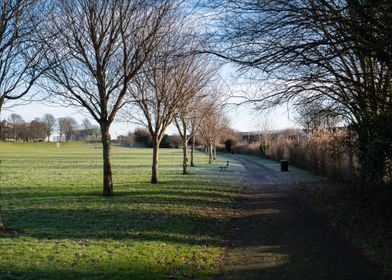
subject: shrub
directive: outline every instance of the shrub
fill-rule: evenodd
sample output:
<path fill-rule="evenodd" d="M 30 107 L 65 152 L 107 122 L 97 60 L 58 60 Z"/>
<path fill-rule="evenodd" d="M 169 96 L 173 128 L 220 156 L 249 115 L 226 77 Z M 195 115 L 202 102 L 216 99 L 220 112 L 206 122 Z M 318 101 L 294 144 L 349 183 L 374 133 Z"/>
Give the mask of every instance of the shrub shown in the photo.
<path fill-rule="evenodd" d="M 160 144 L 160 148 L 178 148 L 182 145 L 182 141 L 180 136 L 178 135 L 168 136 L 170 135 L 164 135 L 164 136 Z"/>
<path fill-rule="evenodd" d="M 323 130 L 308 133 L 306 137 L 296 137 L 292 132 L 289 136 L 285 135 L 276 136 L 268 142 L 268 146 L 264 143 L 253 143 L 248 145 L 243 143 L 238 144 L 233 147 L 234 153 L 260 156 L 278 161 L 282 159 L 287 159 L 290 164 L 313 172 L 319 175 L 332 177 L 338 180 L 351 181 L 356 174 L 356 170 L 359 164 L 352 147 L 351 142 L 345 130 L 338 130 L 332 131 Z"/>
<path fill-rule="evenodd" d="M 151 136 L 148 130 L 144 128 L 136 128 L 133 134 L 134 134 L 134 141 L 136 142 L 147 146 L 151 146 L 152 137 Z"/>

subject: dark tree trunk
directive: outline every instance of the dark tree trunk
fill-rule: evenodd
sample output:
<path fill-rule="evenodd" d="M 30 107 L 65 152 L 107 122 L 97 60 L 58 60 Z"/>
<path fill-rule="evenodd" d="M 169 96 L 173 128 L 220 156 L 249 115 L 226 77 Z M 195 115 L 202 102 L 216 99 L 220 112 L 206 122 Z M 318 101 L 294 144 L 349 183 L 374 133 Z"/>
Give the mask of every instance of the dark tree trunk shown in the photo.
<path fill-rule="evenodd" d="M 392 128 L 390 124 L 390 121 L 386 115 L 380 115 L 369 121 L 363 122 L 354 127 L 358 136 L 358 143 L 357 145 L 359 154 L 360 166 L 360 175 L 362 182 L 362 187 L 366 187 L 371 188 L 375 186 L 384 184 L 384 182 L 386 172 L 388 155 L 390 155 L 392 151 L 390 144 L 392 139 Z"/>
<path fill-rule="evenodd" d="M 2 109 L 4 102 L 4 96 L 1 96 L 0 99 L 0 123 L 1 121 L 1 115 Z M 0 137 L 2 136 L 1 131 L 2 133 L 2 125 L 0 125 Z M 1 219 L 0 221 L 1 223 Z"/>
<path fill-rule="evenodd" d="M 191 156 L 190 165 L 191 167 L 195 167 L 194 160 L 194 156 L 195 142 L 195 138 L 196 137 L 192 136 L 191 152 Z"/>
<path fill-rule="evenodd" d="M 4 227 L 2 215 L 1 204 L 0 206 L 0 231 L 6 230 L 5 229 L 5 225 Z M 0 99 L 0 115 L 1 117 L 1 112 L 4 101 L 4 96 L 1 96 Z M 0 124 L 0 137 L 1 135 L 1 128 L 2 128 Z M 0 120 L 1 122 L 1 118 Z M 1 160 L 0 162 L 1 164 Z"/>
<path fill-rule="evenodd" d="M 0 206 L 0 233 L 6 229 L 3 222 L 2 212 L 1 205 Z"/>
<path fill-rule="evenodd" d="M 105 125 L 102 125 L 101 128 L 102 135 L 103 155 L 103 195 L 106 196 L 112 196 L 114 195 L 113 188 L 112 176 L 111 163 L 111 141 L 109 131 L 109 126 Z"/>
<path fill-rule="evenodd" d="M 187 152 L 188 144 L 187 146 L 188 142 L 187 139 L 183 139 L 183 175 L 189 174 L 188 173 L 188 157 Z"/>
<path fill-rule="evenodd" d="M 153 155 L 152 168 L 151 183 L 154 184 L 158 184 L 159 182 L 159 147 L 160 141 L 157 139 L 153 139 Z"/>
<path fill-rule="evenodd" d="M 360 143 L 360 152 L 359 150 L 360 155 L 361 167 L 360 171 L 361 173 L 362 183 L 367 186 L 380 185 L 383 181 L 383 177 L 385 173 L 385 163 L 386 159 L 384 150 L 379 146 L 383 146 L 374 139 L 370 139 L 366 142 Z"/>
<path fill-rule="evenodd" d="M 4 96 L 1 96 L 0 99 L 0 117 L 1 115 L 2 109 L 4 102 L 5 99 Z"/>
<path fill-rule="evenodd" d="M 0 207 L 0 232 L 5 230 L 5 227 L 3 221 L 2 213 L 1 204 Z"/>
<path fill-rule="evenodd" d="M 207 163 L 212 164 L 213 158 L 213 150 L 212 145 L 211 143 L 208 147 L 209 161 L 209 162 Z"/>

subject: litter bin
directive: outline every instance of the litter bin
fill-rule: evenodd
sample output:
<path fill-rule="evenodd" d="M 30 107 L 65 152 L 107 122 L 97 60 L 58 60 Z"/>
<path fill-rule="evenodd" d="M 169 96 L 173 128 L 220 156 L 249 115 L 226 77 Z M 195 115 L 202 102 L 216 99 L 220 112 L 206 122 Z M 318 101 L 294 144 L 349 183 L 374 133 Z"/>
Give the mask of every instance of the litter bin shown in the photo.
<path fill-rule="evenodd" d="M 280 161 L 281 165 L 281 172 L 288 172 L 288 161 L 286 160 L 282 160 Z"/>

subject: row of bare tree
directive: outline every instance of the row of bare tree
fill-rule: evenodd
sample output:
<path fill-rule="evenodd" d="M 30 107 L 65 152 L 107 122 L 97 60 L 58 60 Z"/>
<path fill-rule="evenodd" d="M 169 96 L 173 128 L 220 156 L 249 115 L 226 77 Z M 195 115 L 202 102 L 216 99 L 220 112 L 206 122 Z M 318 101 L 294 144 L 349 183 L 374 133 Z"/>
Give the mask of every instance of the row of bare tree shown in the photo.
<path fill-rule="evenodd" d="M 80 125 L 73 117 L 62 117 L 57 119 L 51 114 L 46 114 L 41 118 L 36 117 L 31 122 L 27 122 L 19 115 L 13 112 L 7 119 L 0 122 L 0 137 L 1 141 L 44 141 L 46 138 L 49 143 L 52 134 L 57 128 L 59 135 L 59 141 L 69 140 L 71 139 L 96 140 L 100 139 L 100 128 L 94 125 L 86 118 L 85 118 Z"/>
<path fill-rule="evenodd" d="M 197 51 L 202 45 L 195 29 L 187 23 L 187 18 L 181 6 L 184 2 L 170 0 L 156 1 L 138 0 L 134 1 L 120 0 L 107 1 L 89 0 L 2 0 L 0 23 L 0 111 L 5 102 L 26 97 L 33 85 L 40 89 L 41 98 L 67 106 L 80 106 L 99 124 L 103 149 L 103 195 L 110 196 L 114 194 L 112 176 L 110 127 L 121 110 L 121 117 L 129 121 L 141 123 L 150 131 L 153 144 L 152 183 L 159 183 L 159 145 L 169 124 L 175 122 L 182 138 L 184 151 L 183 174 L 188 173 L 187 142 L 198 131 L 204 135 L 212 147 L 209 132 L 201 132 L 200 123 L 207 116 L 218 115 L 214 88 L 210 85 L 217 67 L 204 55 Z M 211 122 L 217 124 L 219 119 Z"/>

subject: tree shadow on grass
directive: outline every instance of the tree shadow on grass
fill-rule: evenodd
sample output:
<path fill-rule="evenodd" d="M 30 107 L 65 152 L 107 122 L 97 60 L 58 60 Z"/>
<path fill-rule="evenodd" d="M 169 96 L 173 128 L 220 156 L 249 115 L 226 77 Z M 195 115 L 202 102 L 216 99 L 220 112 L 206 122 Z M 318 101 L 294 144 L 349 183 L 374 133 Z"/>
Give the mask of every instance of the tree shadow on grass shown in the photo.
<path fill-rule="evenodd" d="M 87 207 L 91 205 L 95 205 L 101 203 L 106 206 L 111 205 L 117 207 L 123 206 L 128 208 L 132 205 L 136 207 L 141 204 L 160 205 L 172 205 L 182 207 L 210 207 L 226 209 L 231 207 L 232 201 L 234 194 L 225 194 L 206 191 L 204 192 L 200 191 L 188 190 L 183 191 L 175 189 L 158 190 L 145 190 L 123 191 L 116 192 L 115 196 L 111 197 L 103 197 L 100 192 L 34 192 L 34 194 L 26 192 L 13 193 L 12 195 L 4 196 L 3 200 L 8 200 L 7 204 L 13 201 L 22 204 L 26 207 L 41 205 L 44 207 L 51 207 L 55 208 L 57 204 L 70 204 L 70 206 L 77 204 L 82 204 Z"/>
<path fill-rule="evenodd" d="M 219 199 L 219 194 L 206 195 L 198 191 L 190 192 L 173 189 L 145 191 L 139 190 L 124 192 L 117 196 L 108 198 L 99 196 L 94 192 L 60 193 L 62 192 L 15 193 L 11 196 L 18 204 L 4 209 L 4 215 L 7 226 L 22 228 L 25 232 L 17 236 L 7 237 L 4 244 L 9 244 L 18 248 L 16 242 L 27 249 L 31 246 L 39 252 L 45 244 L 72 244 L 87 240 L 108 251 L 104 244 L 118 241 L 123 245 L 130 244 L 131 251 L 133 246 L 138 246 L 152 255 L 145 259 L 132 256 L 128 259 L 137 264 L 123 263 L 128 260 L 126 255 L 109 264 L 101 264 L 97 268 L 94 260 L 87 264 L 90 268 L 77 267 L 85 271 L 73 271 L 68 258 L 59 256 L 60 264 L 53 261 L 35 257 L 33 251 L 28 251 L 33 263 L 26 265 L 26 269 L 12 266 L 0 269 L 0 279 L 138 279 L 166 279 L 170 278 L 193 279 L 198 267 L 198 262 L 160 263 L 167 253 L 164 248 L 144 248 L 144 242 L 168 244 L 171 249 L 179 247 L 188 251 L 180 253 L 178 259 L 187 254 L 191 256 L 194 249 L 207 252 L 209 247 L 218 248 L 223 246 L 223 241 L 227 227 L 228 216 L 224 214 L 226 202 L 213 201 Z M 35 263 L 47 263 L 53 264 L 54 270 L 35 269 Z M 58 267 L 69 267 L 69 271 L 58 271 Z M 17 258 L 25 258 L 24 252 L 20 252 Z M 207 200 L 211 195 L 213 202 Z M 21 265 L 20 259 L 15 265 Z"/>
<path fill-rule="evenodd" d="M 67 280 L 80 279 L 109 279 L 113 280 L 120 279 L 144 280 L 169 279 L 194 279 L 194 268 L 189 264 L 185 264 L 168 266 L 156 264 L 154 265 L 147 265 L 141 262 L 137 263 L 116 262 L 108 263 L 101 263 L 94 259 L 90 259 L 91 270 L 85 269 L 81 271 L 77 269 L 65 269 L 60 270 L 50 269 L 22 268 L 16 268 L 12 267 L 6 268 L 0 268 L 0 279 L 51 279 Z"/>
<path fill-rule="evenodd" d="M 47 239 L 111 239 L 120 240 L 124 239 L 147 240 L 155 240 L 165 242 L 173 242 L 194 244 L 221 245 L 225 223 L 225 219 L 188 214 L 176 214 L 148 209 L 144 210 L 97 209 L 58 209 L 30 208 L 3 212 L 9 224 L 13 226 L 24 230 L 23 236 Z"/>
<path fill-rule="evenodd" d="M 203 189 L 203 186 L 190 188 L 184 187 L 160 187 L 151 189 L 137 188 L 127 191 L 121 191 L 114 197 L 103 197 L 97 192 L 86 191 L 64 192 L 17 192 L 2 198 L 8 200 L 3 212 L 5 222 L 8 226 L 22 229 L 26 232 L 22 236 L 47 239 L 87 239 L 103 239 L 107 238 L 116 239 L 157 240 L 165 242 L 174 242 L 191 244 L 212 245 L 221 246 L 234 195 L 231 190 L 223 191 L 219 188 Z"/>

